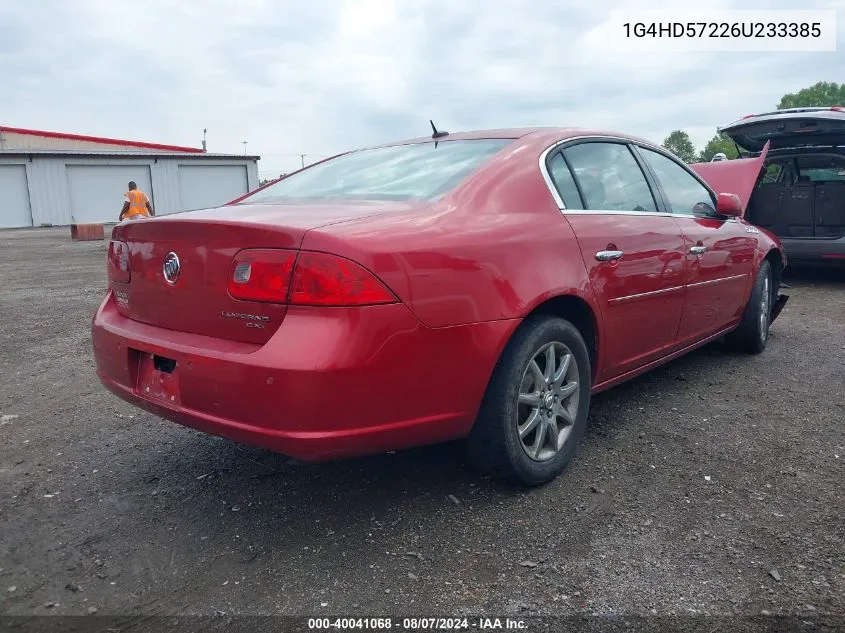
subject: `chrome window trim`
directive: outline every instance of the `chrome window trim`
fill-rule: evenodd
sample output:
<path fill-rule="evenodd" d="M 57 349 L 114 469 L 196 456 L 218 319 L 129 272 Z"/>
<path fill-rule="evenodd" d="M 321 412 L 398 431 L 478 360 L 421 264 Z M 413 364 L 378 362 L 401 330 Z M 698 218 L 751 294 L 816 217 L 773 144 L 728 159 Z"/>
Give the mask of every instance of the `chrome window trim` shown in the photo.
<path fill-rule="evenodd" d="M 587 135 L 570 137 L 556 141 L 541 153 L 538 163 L 539 169 L 548 189 L 560 212 L 565 215 L 630 215 L 652 217 L 673 217 L 722 220 L 728 222 L 738 222 L 737 218 L 721 216 L 710 217 L 684 213 L 673 213 L 665 211 L 646 212 L 614 210 L 583 210 L 567 209 L 555 186 L 547 167 L 547 161 L 549 154 L 566 144 L 587 140 L 594 141 L 606 141 L 643 147 L 659 153 L 682 166 L 716 199 L 718 195 L 699 176 L 690 170 L 663 148 L 646 141 L 633 140 L 624 137 L 607 134 Z"/>

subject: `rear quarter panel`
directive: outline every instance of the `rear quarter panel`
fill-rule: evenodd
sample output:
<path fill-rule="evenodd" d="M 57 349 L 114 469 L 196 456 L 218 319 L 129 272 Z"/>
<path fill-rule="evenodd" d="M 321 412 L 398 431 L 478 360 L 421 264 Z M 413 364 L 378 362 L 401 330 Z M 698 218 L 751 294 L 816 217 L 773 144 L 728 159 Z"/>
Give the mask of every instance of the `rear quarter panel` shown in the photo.
<path fill-rule="evenodd" d="M 493 320 L 522 318 L 546 299 L 565 294 L 579 296 L 589 304 L 599 320 L 586 270 L 573 231 L 554 203 L 538 169 L 538 157 L 548 143 L 528 144 L 518 140 L 465 182 L 448 197 L 426 209 L 340 223 L 308 232 L 302 248 L 338 253 L 359 262 L 380 277 L 426 326 L 439 328 Z"/>

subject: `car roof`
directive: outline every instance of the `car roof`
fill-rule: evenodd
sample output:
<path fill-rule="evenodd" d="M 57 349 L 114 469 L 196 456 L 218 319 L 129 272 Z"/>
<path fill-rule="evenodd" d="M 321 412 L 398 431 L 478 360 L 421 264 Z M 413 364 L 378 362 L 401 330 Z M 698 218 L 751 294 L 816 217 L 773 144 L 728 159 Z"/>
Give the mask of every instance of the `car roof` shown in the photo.
<path fill-rule="evenodd" d="M 569 138 L 575 138 L 584 136 L 617 138 L 646 145 L 655 146 L 651 141 L 630 135 L 607 130 L 572 127 L 523 127 L 521 128 L 504 128 L 468 131 L 449 133 L 437 138 L 430 135 L 383 143 L 371 147 L 371 149 L 401 145 L 423 143 L 436 141 L 441 142 L 460 140 L 507 139 L 520 139 L 526 142 L 542 144 L 546 141 L 550 144 Z"/>

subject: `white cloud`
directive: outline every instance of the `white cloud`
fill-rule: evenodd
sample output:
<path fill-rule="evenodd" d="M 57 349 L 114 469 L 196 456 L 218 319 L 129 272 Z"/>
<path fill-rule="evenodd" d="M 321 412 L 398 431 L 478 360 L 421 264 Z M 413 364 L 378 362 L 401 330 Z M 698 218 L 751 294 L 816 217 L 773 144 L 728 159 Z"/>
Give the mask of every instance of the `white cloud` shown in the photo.
<path fill-rule="evenodd" d="M 511 0 L 481 3 L 440 0 L 317 0 L 311 2 L 252 0 L 242 2 L 154 0 L 132 4 L 98 0 L 15 2 L 0 2 L 0 66 L 3 124 L 198 146 L 203 128 L 208 127 L 210 151 L 240 152 L 246 139 L 249 152 L 264 155 L 259 169 L 270 174 L 298 166 L 301 152 L 319 156 L 363 145 L 426 134 L 429 117 L 448 130 L 529 125 L 552 125 L 606 128 L 637 134 L 658 142 L 672 129 L 686 129 L 700 148 L 718 127 L 747 113 L 773 108 L 782 95 L 821 80 L 841 81 L 843 50 L 835 53 L 746 53 L 618 54 L 596 35 L 613 9 L 676 7 L 676 0 L 598 2 Z M 710 0 L 709 8 L 795 8 L 785 0 Z M 842 0 L 805 1 L 803 8 L 842 8 Z"/>

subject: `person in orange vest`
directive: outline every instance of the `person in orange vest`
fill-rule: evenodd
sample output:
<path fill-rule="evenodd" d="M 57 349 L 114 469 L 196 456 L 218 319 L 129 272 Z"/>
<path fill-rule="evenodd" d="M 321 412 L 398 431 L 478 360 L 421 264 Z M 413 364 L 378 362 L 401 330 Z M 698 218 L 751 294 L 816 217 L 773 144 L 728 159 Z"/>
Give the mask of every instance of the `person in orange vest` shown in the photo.
<path fill-rule="evenodd" d="M 124 195 L 124 204 L 119 217 L 119 221 L 128 220 L 133 220 L 148 217 L 153 217 L 155 213 L 147 195 L 138 189 L 136 182 L 132 181 L 128 183 L 128 190 Z"/>

